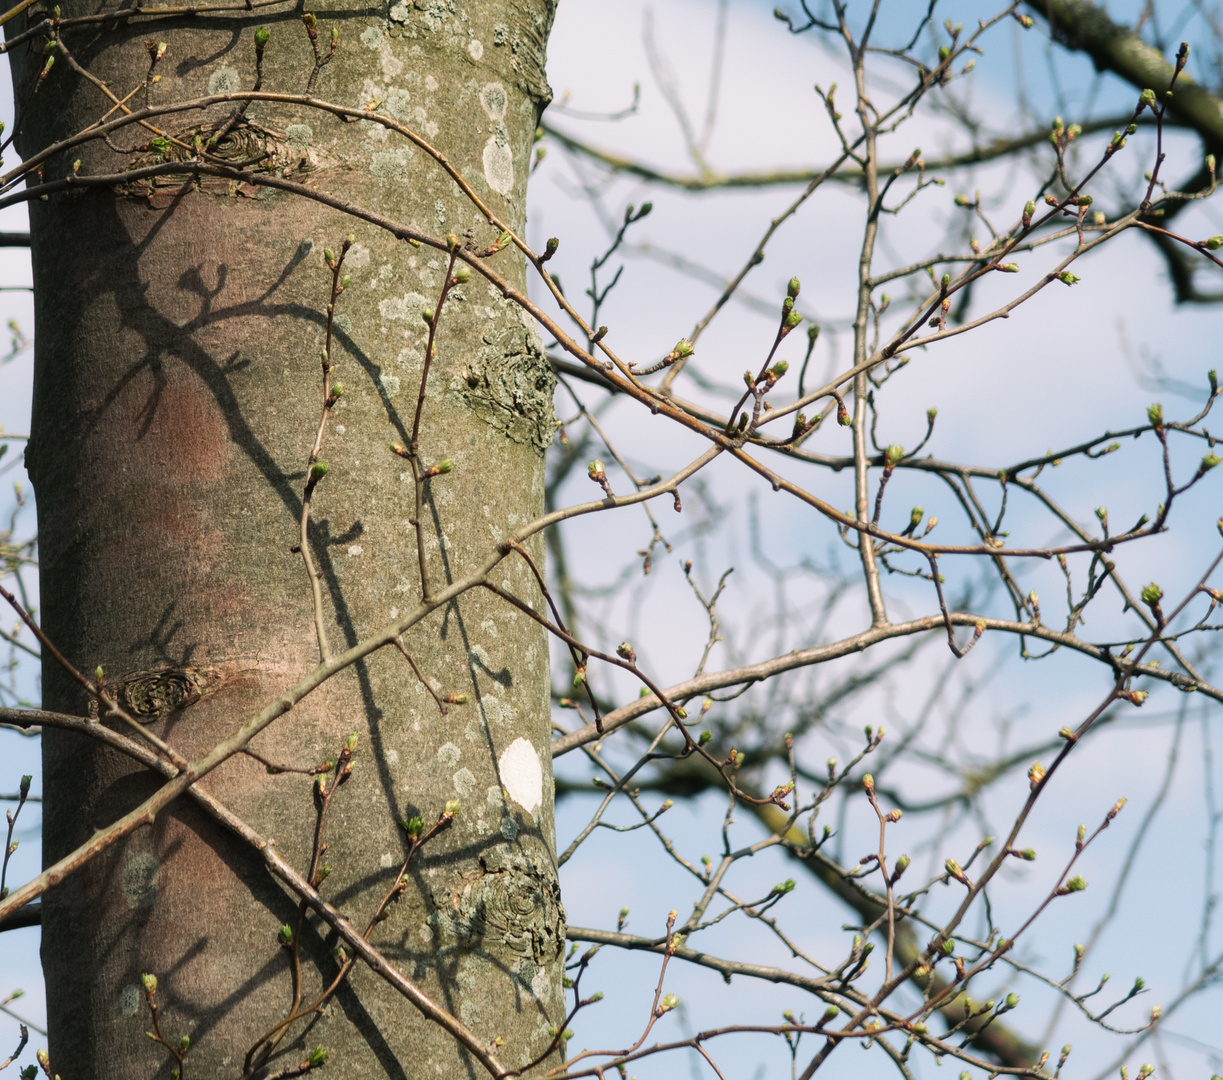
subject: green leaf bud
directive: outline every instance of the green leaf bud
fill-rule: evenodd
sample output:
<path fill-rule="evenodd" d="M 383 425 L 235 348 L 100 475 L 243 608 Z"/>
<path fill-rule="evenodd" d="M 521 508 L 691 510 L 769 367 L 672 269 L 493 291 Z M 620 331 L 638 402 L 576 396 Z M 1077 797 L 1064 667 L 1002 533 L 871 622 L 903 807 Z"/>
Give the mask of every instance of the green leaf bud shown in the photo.
<path fill-rule="evenodd" d="M 799 294 L 801 286 L 800 281 L 797 277 L 792 277 L 788 283 L 787 292 L 788 297 L 795 300 Z"/>
<path fill-rule="evenodd" d="M 1141 590 L 1141 597 L 1144 603 L 1151 605 L 1157 604 L 1163 597 L 1163 590 L 1155 583 L 1150 583 Z"/>
<path fill-rule="evenodd" d="M 319 1045 L 308 1055 L 307 1062 L 310 1067 L 315 1068 L 324 1064 L 329 1058 L 329 1051 L 325 1046 Z"/>
<path fill-rule="evenodd" d="M 427 324 L 432 325 L 435 317 L 434 309 L 426 308 L 421 311 L 422 320 Z"/>
<path fill-rule="evenodd" d="M 1077 875 L 1066 882 L 1065 887 L 1066 891 L 1071 893 L 1084 890 L 1087 886 L 1086 880 L 1080 875 Z"/>
<path fill-rule="evenodd" d="M 327 474 L 329 470 L 328 462 L 318 461 L 311 467 L 310 479 L 316 483 L 322 480 Z"/>
<path fill-rule="evenodd" d="M 185 1052 L 190 1048 L 191 1042 L 189 1035 L 184 1035 L 180 1038 L 179 1047 L 180 1052 Z"/>
<path fill-rule="evenodd" d="M 463 284 L 470 280 L 471 276 L 471 271 L 468 266 L 464 265 L 457 268 L 454 275 L 455 282 L 458 284 Z"/>
<path fill-rule="evenodd" d="M 1162 404 L 1158 402 L 1148 407 L 1147 412 L 1148 422 L 1155 426 L 1162 426 L 1163 422 Z"/>
<path fill-rule="evenodd" d="M 329 265 L 333 262 L 335 257 L 332 248 L 324 248 L 324 254 L 325 260 Z"/>
<path fill-rule="evenodd" d="M 1014 262 L 1004 264 L 1000 264 L 997 268 L 1000 272 L 1011 273 L 1018 273 L 1020 269 L 1019 265 Z"/>
<path fill-rule="evenodd" d="M 712 732 L 708 730 L 701 731 L 698 741 L 699 745 L 703 746 L 709 743 L 712 738 Z"/>
<path fill-rule="evenodd" d="M 1203 473 L 1219 465 L 1223 460 L 1212 451 L 1207 453 L 1201 460 L 1200 469 Z"/>
<path fill-rule="evenodd" d="M 278 940 L 281 945 L 286 946 L 291 945 L 293 938 L 293 928 L 287 923 L 281 926 L 278 933 Z"/>
<path fill-rule="evenodd" d="M 434 466 L 438 474 L 445 474 L 450 472 L 453 470 L 454 464 L 453 459 L 447 458 L 439 462 Z"/>
<path fill-rule="evenodd" d="M 1140 108 L 1149 108 L 1153 110 L 1156 108 L 1156 96 L 1153 89 L 1148 88 L 1143 90 L 1140 96 Z"/>
<path fill-rule="evenodd" d="M 1018 1006 L 1020 999 L 1018 994 L 1011 993 L 1006 996 L 1005 1005 L 1008 1010 L 1016 1008 Z"/>
<path fill-rule="evenodd" d="M 157 977 L 153 974 L 146 973 L 141 975 L 142 984 L 146 994 L 152 994 L 156 992 L 158 983 Z"/>
<path fill-rule="evenodd" d="M 1068 271 L 1063 271 L 1057 275 L 1058 280 L 1070 287 L 1081 280 L 1080 277 Z"/>

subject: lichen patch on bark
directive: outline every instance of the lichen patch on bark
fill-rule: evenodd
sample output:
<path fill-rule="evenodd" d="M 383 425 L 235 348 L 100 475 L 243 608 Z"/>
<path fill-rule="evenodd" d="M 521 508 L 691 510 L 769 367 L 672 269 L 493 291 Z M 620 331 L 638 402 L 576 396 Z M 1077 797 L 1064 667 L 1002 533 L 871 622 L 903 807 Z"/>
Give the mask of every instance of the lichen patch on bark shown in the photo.
<path fill-rule="evenodd" d="M 459 375 L 451 381 L 450 391 L 466 402 L 479 419 L 504 433 L 515 442 L 532 443 L 543 451 L 551 444 L 556 425 L 552 402 L 556 379 L 544 355 L 538 330 L 524 317 L 516 324 L 501 324 L 484 332 L 481 346 Z"/>
<path fill-rule="evenodd" d="M 556 960 L 564 949 L 565 919 L 555 872 L 544 859 L 513 849 L 483 856 L 478 867 L 431 889 L 434 911 L 429 919 L 442 951 L 456 946 L 466 951 L 476 948 L 498 959 L 529 960 L 533 966 L 526 982 L 528 989 L 539 968 Z"/>

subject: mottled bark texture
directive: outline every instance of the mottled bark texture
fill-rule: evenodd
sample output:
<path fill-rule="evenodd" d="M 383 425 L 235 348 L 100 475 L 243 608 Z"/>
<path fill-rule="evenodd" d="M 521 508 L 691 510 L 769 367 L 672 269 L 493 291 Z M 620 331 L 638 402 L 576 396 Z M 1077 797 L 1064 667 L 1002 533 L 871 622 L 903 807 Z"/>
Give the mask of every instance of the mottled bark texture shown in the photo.
<path fill-rule="evenodd" d="M 333 648 L 344 648 L 419 601 L 411 474 L 388 444 L 408 441 L 426 341 L 421 308 L 433 307 L 445 273 L 445 254 L 409 245 L 313 203 L 252 186 L 169 181 L 53 196 L 31 206 L 37 342 L 33 433 L 27 460 L 39 501 L 42 624 L 74 663 L 105 678 L 190 760 L 318 663 L 309 587 L 296 543 L 305 467 L 321 407 L 320 354 L 330 282 L 322 252 L 357 234 L 345 266 L 354 279 L 337 304 L 336 378 L 345 385 L 322 447 L 331 471 L 315 493 L 312 537 Z M 372 938 L 398 966 L 516 1066 L 542 1051 L 563 1015 L 563 922 L 555 869 L 547 640 L 537 625 L 488 594 L 469 593 L 409 633 L 404 642 L 437 690 L 471 697 L 444 717 L 400 654 L 387 648 L 333 680 L 257 739 L 254 748 L 276 762 L 305 767 L 336 756 L 350 730 L 361 734 L 354 776 L 336 795 L 327 831 L 325 894 L 362 928 L 407 850 L 399 819 L 435 820 L 448 799 L 462 800 L 458 817 L 411 866 L 412 886 Z M 191 1037 L 187 1077 L 238 1077 L 248 1046 L 287 1012 L 293 981 L 277 929 L 295 920 L 296 903 L 233 838 L 184 802 L 46 895 L 43 948 L 53 1069 L 67 1079 L 168 1077 L 172 1062 L 148 1037 L 141 973 L 157 975 L 163 1032 Z M 389 8 L 315 5 L 324 54 L 334 25 L 341 44 L 314 91 L 319 98 L 361 108 L 373 101 L 440 147 L 497 214 L 521 229 L 533 133 L 549 92 L 543 71 L 552 0 L 400 0 Z M 477 275 L 451 295 L 440 327 L 420 445 L 426 463 L 452 457 L 455 471 L 429 481 L 427 557 L 434 583 L 468 574 L 506 532 L 543 511 L 543 454 L 552 434 L 551 379 L 536 330 Z M 430 232 L 492 243 L 497 235 L 427 155 L 379 126 L 257 102 L 223 150 L 239 161 L 271 147 L 276 170 Z M 262 88 L 301 94 L 314 61 L 298 10 L 289 6 L 176 20 L 122 20 L 64 31 L 76 59 L 123 97 L 148 70 L 147 38 L 168 43 L 152 103 L 252 87 L 256 27 L 270 27 Z M 360 968 L 308 1030 L 300 1022 L 265 1075 L 323 1043 L 332 1077 L 467 1077 L 480 1067 L 368 971 Z M 44 858 L 51 863 L 148 795 L 158 781 L 84 739 L 46 733 Z M 204 784 L 306 870 L 315 817 L 310 777 L 270 774 L 249 758 L 232 759 Z M 14 51 L 23 155 L 89 125 L 111 107 L 101 92 L 60 60 L 36 96 L 28 97 L 43 60 L 42 39 Z M 148 164 L 151 152 L 122 156 L 98 141 L 47 163 L 46 178 Z M 337 971 L 333 939 L 313 921 L 304 943 L 303 991 L 308 1001 Z M 87 698 L 53 663 L 44 666 L 45 706 L 83 715 Z M 234 106 L 160 120 L 171 134 L 215 130 Z M 514 557 L 496 575 L 517 594 L 538 599 L 528 568 Z M 512 248 L 493 257 L 495 268 L 521 287 L 525 265 Z M 130 127 L 114 138 L 120 148 L 147 145 L 151 133 Z M 63 0 L 65 19 L 118 4 Z M 514 784 L 497 764 L 519 739 Z M 540 802 L 531 806 L 531 759 L 543 771 Z"/>

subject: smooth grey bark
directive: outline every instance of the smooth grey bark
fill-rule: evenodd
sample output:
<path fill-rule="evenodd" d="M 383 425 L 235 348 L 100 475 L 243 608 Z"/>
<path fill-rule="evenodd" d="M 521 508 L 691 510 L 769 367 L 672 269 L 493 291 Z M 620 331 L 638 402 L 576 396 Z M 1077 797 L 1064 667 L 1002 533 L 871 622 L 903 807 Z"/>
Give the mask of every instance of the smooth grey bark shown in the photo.
<path fill-rule="evenodd" d="M 423 307 L 433 307 L 445 273 L 445 254 L 407 245 L 318 204 L 246 185 L 166 181 L 52 196 L 31 206 L 36 322 L 34 421 L 27 461 L 39 509 L 42 625 L 81 670 L 103 666 L 107 682 L 136 709 L 175 699 L 185 706 L 145 719 L 190 760 L 318 662 L 308 579 L 295 547 L 305 469 L 321 408 L 320 354 L 330 282 L 322 251 L 356 234 L 345 265 L 354 278 L 337 303 L 336 378 L 345 384 L 322 447 L 331 471 L 315 492 L 312 537 L 333 648 L 348 645 L 419 601 L 410 471 L 387 445 L 408 440 L 424 354 Z M 536 624 L 489 595 L 468 594 L 409 634 L 404 643 L 437 690 L 471 697 L 444 717 L 400 654 L 384 650 L 324 686 L 258 739 L 253 748 L 275 762 L 305 767 L 337 755 L 349 731 L 361 735 L 354 774 L 336 795 L 328 822 L 325 894 L 362 928 L 407 850 L 400 821 L 418 813 L 431 822 L 456 797 L 460 815 L 411 865 L 411 887 L 372 938 L 396 964 L 517 1067 L 545 1049 L 564 1012 L 561 960 L 565 929 L 555 870 L 547 639 Z M 184 802 L 45 896 L 43 949 L 53 1069 L 67 1079 L 168 1077 L 170 1055 L 150 1041 L 140 975 L 156 974 L 163 1032 L 191 1037 L 186 1076 L 239 1076 L 248 1047 L 287 1013 L 293 981 L 277 930 L 296 919 L 296 902 L 232 839 Z M 501 5 L 489 0 L 402 0 L 389 8 L 315 5 L 323 52 L 336 25 L 341 46 L 318 80 L 317 97 L 363 108 L 373 99 L 442 149 L 497 214 L 521 229 L 532 136 L 548 93 L 543 64 L 553 0 Z M 536 331 L 476 275 L 452 295 L 441 321 L 420 443 L 425 461 L 453 458 L 454 471 L 429 482 L 427 559 L 434 583 L 468 573 L 507 531 L 543 510 L 543 452 L 552 435 L 551 378 Z M 484 247 L 497 235 L 428 156 L 379 126 L 257 102 L 222 151 L 293 177 L 437 235 L 456 234 Z M 298 10 L 288 7 L 177 20 L 123 20 L 63 32 L 76 59 L 123 97 L 146 75 L 146 39 L 168 43 L 152 103 L 252 87 L 255 27 L 269 26 L 263 89 L 302 93 L 313 59 Z M 329 1076 L 477 1076 L 480 1066 L 360 966 L 319 1018 L 296 1026 L 263 1076 L 321 1043 L 330 1049 Z M 50 863 L 146 797 L 158 782 L 116 755 L 64 732 L 44 735 L 44 861 Z M 234 758 L 204 783 L 305 871 L 316 821 L 311 780 Z M 61 59 L 36 96 L 30 90 L 42 64 L 41 40 L 13 52 L 23 156 L 98 120 L 111 102 Z M 47 163 L 46 178 L 113 171 L 153 160 L 151 150 L 121 156 L 98 141 Z M 497 762 L 521 738 L 541 764 L 541 804 L 512 797 Z M 338 970 L 332 940 L 313 922 L 304 940 L 303 993 L 308 1001 Z M 89 705 L 82 691 L 50 662 L 43 670 L 45 706 L 82 715 Z M 227 106 L 160 121 L 185 139 L 233 111 Z M 504 562 L 498 581 L 533 601 L 539 595 L 522 559 Z M 525 265 L 511 248 L 493 257 L 495 268 L 521 286 Z M 114 138 L 122 148 L 147 147 L 151 133 L 130 127 Z M 64 18 L 111 8 L 67 0 Z"/>

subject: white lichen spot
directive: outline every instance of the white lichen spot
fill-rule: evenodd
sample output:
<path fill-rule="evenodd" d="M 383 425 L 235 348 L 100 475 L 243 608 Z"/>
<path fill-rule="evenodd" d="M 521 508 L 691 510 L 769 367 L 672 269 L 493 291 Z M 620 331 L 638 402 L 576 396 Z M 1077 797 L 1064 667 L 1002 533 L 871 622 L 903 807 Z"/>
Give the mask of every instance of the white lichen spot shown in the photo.
<path fill-rule="evenodd" d="M 433 939 L 433 930 L 427 925 L 422 925 L 420 928 L 419 934 L 422 940 L 427 943 L 431 943 Z"/>
<path fill-rule="evenodd" d="M 361 33 L 360 40 L 366 47 L 372 51 L 378 50 L 384 41 L 384 35 L 381 27 L 377 26 L 370 26 Z"/>
<path fill-rule="evenodd" d="M 424 131 L 427 137 L 431 139 L 436 137 L 440 130 L 439 126 L 434 120 L 429 120 L 424 125 Z"/>
<path fill-rule="evenodd" d="M 498 630 L 494 621 L 490 620 L 487 620 L 481 623 L 481 631 L 491 638 L 496 638 L 498 635 Z"/>
<path fill-rule="evenodd" d="M 411 12 L 410 5 L 402 0 L 400 0 L 390 8 L 389 15 L 390 19 L 395 22 L 404 23 L 408 22 Z"/>
<path fill-rule="evenodd" d="M 389 614 L 389 618 L 393 620 L 398 618 L 399 612 L 398 607 L 391 607 Z"/>
<path fill-rule="evenodd" d="M 532 992 L 538 1001 L 543 1001 L 549 997 L 551 988 L 550 978 L 546 968 L 541 967 L 531 981 L 531 986 Z"/>
<path fill-rule="evenodd" d="M 504 85 L 499 82 L 490 82 L 482 87 L 480 93 L 480 103 L 491 120 L 500 121 L 505 117 L 508 105 L 508 96 Z"/>
<path fill-rule="evenodd" d="M 223 66 L 214 70 L 208 80 L 207 89 L 209 95 L 233 93 L 240 89 L 240 75 L 234 67 Z"/>
<path fill-rule="evenodd" d="M 377 179 L 402 183 L 407 183 L 407 166 L 414 155 L 413 150 L 405 145 L 394 149 L 377 152 L 372 155 L 370 168 L 371 172 Z"/>
<path fill-rule="evenodd" d="M 461 757 L 461 751 L 453 742 L 447 742 L 441 746 L 437 752 L 437 759 L 444 767 L 451 767 L 457 764 Z"/>
<path fill-rule="evenodd" d="M 385 756 L 386 762 L 391 765 L 399 764 L 399 755 L 397 751 L 393 749 L 386 750 Z"/>
<path fill-rule="evenodd" d="M 478 62 L 482 59 L 484 51 L 482 43 L 477 39 L 473 38 L 468 44 L 467 51 L 473 61 Z"/>
<path fill-rule="evenodd" d="M 289 140 L 294 150 L 299 153 L 312 142 L 313 132 L 309 124 L 298 124 L 288 125 L 285 130 Z"/>
<path fill-rule="evenodd" d="M 142 994 L 141 989 L 134 984 L 127 984 L 121 990 L 119 996 L 119 1009 L 122 1016 L 129 1017 L 135 1016 L 140 1009 Z"/>
<path fill-rule="evenodd" d="M 380 867 L 385 869 L 390 868 L 393 864 L 393 859 L 390 852 L 386 852 L 381 855 L 379 862 Z"/>
<path fill-rule="evenodd" d="M 379 58 L 383 73 L 389 78 L 394 78 L 400 75 L 404 69 L 404 62 L 396 58 L 389 42 L 384 41 L 379 51 Z"/>
<path fill-rule="evenodd" d="M 415 292 L 411 292 L 401 297 L 390 297 L 381 301 L 379 305 L 379 312 L 384 319 L 393 320 L 401 319 L 406 320 L 410 319 L 419 321 L 423 309 L 428 306 L 425 297 Z"/>
<path fill-rule="evenodd" d="M 501 781 L 508 795 L 528 813 L 532 814 L 542 805 L 543 787 L 543 775 L 539 756 L 531 742 L 519 736 L 501 753 L 498 764 Z"/>
<path fill-rule="evenodd" d="M 425 78 L 425 87 L 427 91 L 431 93 L 436 91 L 439 87 L 438 80 L 431 74 L 427 74 Z"/>
<path fill-rule="evenodd" d="M 363 553 L 363 545 L 355 544 L 349 547 L 347 552 L 349 557 L 360 557 Z"/>
<path fill-rule="evenodd" d="M 361 269 L 369 265 L 371 258 L 371 254 L 368 248 L 364 244 L 356 243 L 350 249 L 346 257 L 345 263 L 347 267 L 354 269 Z"/>
<path fill-rule="evenodd" d="M 482 698 L 481 702 L 485 716 L 490 726 L 502 724 L 506 718 L 508 710 L 498 698 L 489 694 Z M 473 647 L 472 654 L 476 651 Z"/>
<path fill-rule="evenodd" d="M 474 719 L 467 724 L 465 731 L 466 740 L 472 743 L 477 743 L 482 740 L 483 734 L 477 722 Z"/>
<path fill-rule="evenodd" d="M 518 823 L 511 816 L 506 816 L 501 819 L 500 830 L 501 834 L 506 840 L 511 841 L 515 840 L 520 830 Z"/>
<path fill-rule="evenodd" d="M 381 374 L 379 378 L 388 395 L 393 397 L 399 394 L 401 382 L 398 376 L 387 374 Z"/>
<path fill-rule="evenodd" d="M 463 800 L 469 799 L 474 792 L 476 785 L 476 778 L 469 768 L 462 768 L 453 775 L 453 781 L 455 789 Z"/>
<path fill-rule="evenodd" d="M 387 92 L 386 107 L 392 116 L 401 121 L 408 122 L 411 118 L 410 95 L 406 89 L 398 88 L 393 88 Z"/>

